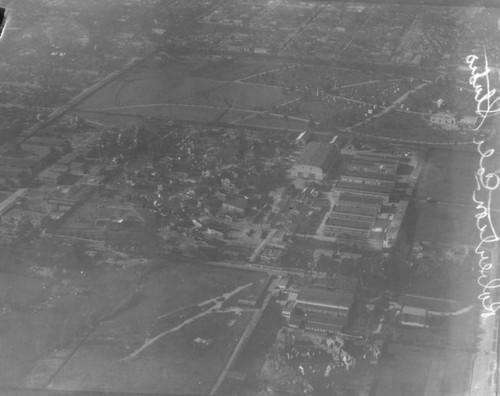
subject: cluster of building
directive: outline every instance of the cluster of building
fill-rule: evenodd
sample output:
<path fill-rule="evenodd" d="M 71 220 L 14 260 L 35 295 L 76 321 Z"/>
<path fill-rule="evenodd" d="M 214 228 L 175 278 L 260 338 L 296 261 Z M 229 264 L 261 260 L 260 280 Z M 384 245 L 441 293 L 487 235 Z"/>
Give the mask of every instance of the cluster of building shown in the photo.
<path fill-rule="evenodd" d="M 436 18 L 441 18 L 444 24 L 453 14 L 447 9 L 434 10 L 430 13 L 421 10 L 416 17 L 413 7 L 398 7 L 397 12 L 392 12 L 391 5 L 381 5 L 374 7 L 359 3 L 322 3 L 294 1 L 278 2 L 258 2 L 236 1 L 230 5 L 218 6 L 209 1 L 205 3 L 197 27 L 181 37 L 176 35 L 159 25 L 154 28 L 163 33 L 162 41 L 167 45 L 172 44 L 197 48 L 210 48 L 224 52 L 266 55 L 284 55 L 298 58 L 321 59 L 339 59 L 360 62 L 372 62 L 384 64 L 402 64 L 416 67 L 434 65 L 441 61 L 450 41 L 445 32 L 437 27 Z M 424 38 L 423 31 L 427 32 Z"/>
<path fill-rule="evenodd" d="M 326 279 L 311 286 L 298 288 L 290 284 L 289 278 L 282 278 L 278 286 L 282 292 L 288 293 L 289 299 L 282 311 L 282 315 L 288 320 L 288 326 L 295 328 L 302 328 L 309 331 L 327 334 L 328 333 L 342 332 L 345 328 L 354 313 L 355 297 L 358 287 L 358 279 L 344 276 L 337 276 L 332 283 Z"/>
<path fill-rule="evenodd" d="M 347 161 L 345 168 L 334 187 L 335 205 L 329 213 L 324 226 L 323 235 L 329 237 L 334 237 L 343 243 L 361 248 L 365 248 L 378 250 L 392 246 L 396 236 L 393 232 L 387 233 L 397 212 L 407 208 L 402 202 L 406 191 L 403 184 L 398 185 L 398 167 L 402 158 L 402 154 L 394 154 L 386 152 L 360 151 L 349 147 L 339 150 L 335 138 L 329 143 L 314 141 L 309 141 L 291 168 L 290 175 L 294 178 L 302 178 L 317 181 L 323 181 L 327 174 L 335 167 L 337 162 Z M 297 137 L 297 142 L 305 142 L 309 132 L 304 132 Z M 341 161 L 341 153 L 348 153 L 351 155 L 344 155 Z"/>
<path fill-rule="evenodd" d="M 66 128 L 65 138 L 54 131 L 41 135 L 34 135 L 26 139 L 17 139 L 15 144 L 4 145 L 0 149 L 0 180 L 2 190 L 0 216 L 0 232 L 3 242 L 9 242 L 16 238 L 16 228 L 24 222 L 29 222 L 36 229 L 46 229 L 50 223 L 60 219 L 81 203 L 85 201 L 106 178 L 107 173 L 118 166 L 110 161 L 105 161 L 92 155 L 94 144 L 100 133 L 83 133 L 79 136 L 71 135 L 71 128 Z"/>
<path fill-rule="evenodd" d="M 317 141 L 312 141 L 307 144 L 297 160 L 295 162 L 290 171 L 290 176 L 294 178 L 305 178 L 319 181 L 323 180 L 339 158 L 340 152 L 335 142 L 325 143 Z M 304 139 L 304 133 L 298 136 L 298 140 Z"/>
<path fill-rule="evenodd" d="M 324 231 L 325 235 L 336 237 L 344 243 L 358 247 L 378 250 L 392 246 L 396 237 L 387 233 L 402 198 L 396 191 L 397 177 L 397 171 L 401 158 L 400 154 L 380 153 L 371 152 L 359 152 L 350 159 L 335 188 L 338 193 L 338 199 L 326 222 Z"/>
<path fill-rule="evenodd" d="M 461 118 L 457 118 L 457 113 L 446 112 L 444 111 L 440 111 L 430 115 L 429 120 L 429 124 L 433 127 L 435 127 L 451 131 L 456 131 L 460 130 L 465 131 L 472 131 L 476 125 L 478 121 L 478 116 L 465 116 Z"/>

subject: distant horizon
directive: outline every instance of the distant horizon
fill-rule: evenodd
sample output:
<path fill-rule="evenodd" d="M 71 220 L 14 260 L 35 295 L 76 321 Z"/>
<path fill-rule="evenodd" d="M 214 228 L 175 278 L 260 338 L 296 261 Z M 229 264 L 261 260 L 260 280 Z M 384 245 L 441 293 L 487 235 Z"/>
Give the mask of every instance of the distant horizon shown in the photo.
<path fill-rule="evenodd" d="M 459 7 L 469 7 L 471 8 L 481 6 L 481 7 L 498 8 L 500 7 L 500 0 L 481 0 L 480 3 L 482 4 L 470 4 L 470 0 L 364 0 L 360 1 L 354 0 L 305 0 L 311 2 L 316 2 L 359 3 L 375 4 L 379 5 L 386 4 L 412 5 L 419 6 L 419 5 L 426 6 L 436 6 Z"/>

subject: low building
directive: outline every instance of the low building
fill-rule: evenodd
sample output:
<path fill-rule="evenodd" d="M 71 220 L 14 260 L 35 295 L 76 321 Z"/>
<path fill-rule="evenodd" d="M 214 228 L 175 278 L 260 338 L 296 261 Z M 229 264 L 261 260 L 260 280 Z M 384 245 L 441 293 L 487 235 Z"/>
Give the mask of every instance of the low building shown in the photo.
<path fill-rule="evenodd" d="M 225 213 L 241 215 L 244 215 L 246 208 L 247 210 L 248 204 L 248 200 L 242 197 L 241 198 L 239 197 L 240 198 L 235 198 L 227 200 L 227 201 L 222 203 L 222 208 Z"/>
<path fill-rule="evenodd" d="M 354 297 L 353 293 L 332 291 L 318 288 L 304 288 L 298 292 L 296 303 L 296 307 L 303 311 L 306 315 L 310 313 L 323 314 L 332 317 L 344 318 L 346 324 L 349 313 L 354 301 Z"/>
<path fill-rule="evenodd" d="M 278 262 L 279 259 L 285 250 L 277 248 L 270 247 L 266 247 L 260 255 L 260 260 L 265 263 L 269 264 Z"/>
<path fill-rule="evenodd" d="M 79 184 L 73 186 L 64 188 L 59 187 L 51 192 L 48 197 L 47 201 L 50 206 L 54 212 L 57 211 L 65 213 L 66 212 L 76 205 L 82 202 L 86 199 L 90 197 L 94 190 L 94 186 L 84 185 L 77 185 Z"/>
<path fill-rule="evenodd" d="M 473 130 L 476 126 L 478 122 L 478 117 L 476 116 L 465 116 L 459 121 L 459 125 L 463 128 L 467 130 Z"/>
<path fill-rule="evenodd" d="M 285 306 L 282 311 L 282 316 L 287 319 L 290 319 L 291 317 L 292 312 L 295 308 L 295 302 L 293 301 L 289 301 Z"/>
<path fill-rule="evenodd" d="M 452 113 L 444 112 L 437 112 L 439 113 L 432 114 L 429 121 L 432 126 L 438 126 L 444 129 L 449 130 L 454 130 L 458 129 L 458 126 L 456 118 L 456 114 Z"/>
<path fill-rule="evenodd" d="M 349 213 L 362 215 L 369 216 L 375 216 L 379 214 L 382 207 L 384 201 L 380 198 L 367 195 L 360 194 L 346 193 L 341 193 L 338 200 L 337 204 L 335 207 L 335 212 L 345 213 Z"/>
<path fill-rule="evenodd" d="M 209 238 L 220 240 L 223 240 L 224 238 L 224 233 L 221 231 L 217 230 L 213 228 L 207 227 L 205 231 L 204 229 L 204 234 Z"/>
<path fill-rule="evenodd" d="M 48 212 L 43 212 L 25 209 L 17 208 L 13 208 L 1 216 L 2 223 L 8 225 L 17 226 L 22 220 L 27 219 L 30 221 L 33 226 L 38 227 L 42 225 L 43 221 L 48 218 Z"/>
<path fill-rule="evenodd" d="M 401 159 L 401 155 L 385 153 L 380 153 L 369 151 L 358 154 L 353 158 L 350 161 L 347 166 L 347 171 L 355 171 L 379 174 L 396 175 L 399 164 Z"/>
<path fill-rule="evenodd" d="M 0 203 L 0 216 L 2 216 L 14 206 L 25 194 L 27 190 L 25 189 L 18 189 L 17 191 L 13 193 L 8 197 Z"/>
<path fill-rule="evenodd" d="M 354 193 L 361 194 L 365 196 L 378 197 L 382 198 L 383 202 L 385 203 L 389 201 L 390 197 L 394 190 L 395 186 L 395 182 L 388 181 L 383 183 L 379 185 L 374 185 L 361 183 L 357 183 L 345 181 L 340 181 L 336 184 L 335 189 L 341 192 Z"/>
<path fill-rule="evenodd" d="M 419 327 L 423 328 L 428 327 L 428 313 L 426 309 L 413 307 L 409 306 L 403 306 L 400 313 L 400 323 L 403 325 L 415 327 Z"/>
<path fill-rule="evenodd" d="M 379 173 L 360 171 L 347 170 L 342 174 L 341 179 L 342 181 L 356 183 L 361 184 L 376 185 L 380 186 L 386 183 L 390 183 L 395 182 L 395 175 Z"/>
<path fill-rule="evenodd" d="M 339 151 L 336 145 L 320 142 L 313 141 L 308 144 L 291 169 L 290 173 L 291 177 L 298 178 L 308 178 L 316 180 L 323 180 L 328 172 L 333 166 L 337 160 L 339 155 Z"/>
<path fill-rule="evenodd" d="M 49 137 L 43 136 L 33 136 L 26 140 L 25 143 L 21 144 L 21 148 L 24 150 L 23 146 L 42 146 L 46 147 L 51 148 L 63 154 L 68 153 L 71 149 L 71 143 L 67 140 Z"/>
<path fill-rule="evenodd" d="M 0 166 L 21 169 L 29 173 L 30 175 L 37 171 L 40 166 L 40 162 L 36 156 L 32 155 L 26 155 L 23 157 L 18 157 L 0 156 Z"/>
<path fill-rule="evenodd" d="M 347 217 L 348 216 L 339 216 L 337 213 L 333 212 L 327 220 L 325 224 L 324 231 L 324 236 L 338 236 L 338 234 L 345 234 L 351 236 L 359 236 L 368 237 L 374 225 L 375 220 L 371 217 L 364 217 L 356 215 Z"/>
<path fill-rule="evenodd" d="M 329 315 L 313 312 L 308 312 L 305 317 L 305 329 L 312 332 L 332 334 L 342 330 L 347 322 L 347 318 L 337 317 L 333 317 Z"/>
<path fill-rule="evenodd" d="M 60 184 L 65 178 L 69 173 L 67 166 L 58 164 L 54 164 L 44 170 L 38 174 L 38 180 L 42 183 L 48 185 L 56 186 Z"/>
<path fill-rule="evenodd" d="M 286 290 L 290 281 L 289 277 L 287 276 L 282 276 L 279 280 L 277 287 L 281 290 L 283 291 Z"/>

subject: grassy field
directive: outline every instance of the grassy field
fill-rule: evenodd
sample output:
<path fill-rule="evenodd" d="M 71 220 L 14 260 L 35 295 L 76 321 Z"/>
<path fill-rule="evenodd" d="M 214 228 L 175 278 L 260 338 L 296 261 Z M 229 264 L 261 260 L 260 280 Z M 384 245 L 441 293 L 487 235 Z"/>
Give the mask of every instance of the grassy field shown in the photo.
<path fill-rule="evenodd" d="M 119 360 L 127 350 L 127 331 L 125 327 L 120 335 L 116 334 L 115 324 L 100 328 L 78 351 L 71 360 L 49 385 L 50 389 L 68 389 L 105 390 L 166 394 L 208 394 L 213 386 L 250 318 L 251 314 L 247 311 L 239 317 L 235 324 L 229 327 L 234 314 L 221 314 L 202 318 L 181 331 L 173 333 L 130 362 Z M 210 345 L 200 344 L 194 341 L 198 337 L 204 339 L 209 338 Z"/>
<path fill-rule="evenodd" d="M 474 152 L 468 152 L 436 149 L 431 151 L 420 178 L 417 195 L 417 199 L 425 199 L 429 196 L 440 202 L 446 202 L 472 205 L 472 194 L 475 187 L 475 182 L 474 173 L 477 169 L 479 165 L 479 156 Z"/>
<path fill-rule="evenodd" d="M 415 241 L 430 241 L 438 243 L 465 245 L 474 245 L 478 243 L 478 232 L 475 223 L 474 216 L 478 213 L 474 208 L 450 207 L 429 204 L 419 209 L 418 221 L 415 234 Z"/>
<path fill-rule="evenodd" d="M 265 283 L 261 274 L 173 262 L 160 264 L 121 266 L 98 265 L 92 269 L 63 271 L 59 266 L 41 267 L 18 274 L 0 273 L 2 308 L 0 355 L 0 386 L 24 386 L 71 390 L 93 390 L 134 391 L 157 393 L 203 394 L 210 391 L 253 313 L 231 305 L 231 298 L 236 299 L 241 291 L 248 289 L 259 294 Z M 29 257 L 24 255 L 22 259 L 29 265 Z"/>
<path fill-rule="evenodd" d="M 376 389 L 373 395 L 378 396 L 435 396 L 447 394 L 463 394 L 466 386 L 465 382 L 468 377 L 468 369 L 470 354 L 465 352 L 434 349 L 398 344 L 390 344 L 385 355 L 379 363 L 379 369 L 375 384 Z"/>
<path fill-rule="evenodd" d="M 218 80 L 237 80 L 252 75 L 264 72 L 267 70 L 273 70 L 282 66 L 283 62 L 278 60 L 269 59 L 263 58 L 256 60 L 248 58 L 239 58 L 232 60 L 215 60 L 205 63 L 199 67 L 191 71 L 191 75 L 195 77 L 200 77 Z"/>
<path fill-rule="evenodd" d="M 93 119 L 103 119 L 109 122 L 121 117 L 150 117 L 160 119 L 199 122 L 226 122 L 230 123 L 238 121 L 247 116 L 252 114 L 247 111 L 237 110 L 231 110 L 227 111 L 223 108 L 218 108 L 202 107 L 191 105 L 179 105 L 160 104 L 156 105 L 144 105 L 116 108 L 105 113 L 105 117 L 99 117 L 99 113 L 84 112 L 78 113 Z"/>
<path fill-rule="evenodd" d="M 240 121 L 234 123 L 240 125 L 274 128 L 297 131 L 303 131 L 307 126 L 307 122 L 302 120 L 290 119 L 291 118 L 286 119 L 281 116 L 275 115 L 265 115 L 261 117 L 254 117 Z"/>
<path fill-rule="evenodd" d="M 76 110 L 107 110 L 121 114 L 199 121 L 212 121 L 219 120 L 229 122 L 240 119 L 244 115 L 250 115 L 245 110 L 262 110 L 285 101 L 289 98 L 283 94 L 281 88 L 277 87 L 218 80 L 191 76 L 190 72 L 192 68 L 197 68 L 199 63 L 173 61 L 163 64 L 151 59 L 148 63 L 139 65 L 135 68 L 93 94 L 80 104 Z M 233 108 L 229 112 L 225 112 L 229 108 Z"/>

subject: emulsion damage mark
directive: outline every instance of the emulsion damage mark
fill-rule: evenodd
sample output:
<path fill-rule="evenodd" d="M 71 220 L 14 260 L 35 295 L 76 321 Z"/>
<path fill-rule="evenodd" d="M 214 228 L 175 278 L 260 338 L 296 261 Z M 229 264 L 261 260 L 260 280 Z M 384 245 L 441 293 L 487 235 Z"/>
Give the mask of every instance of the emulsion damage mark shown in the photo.
<path fill-rule="evenodd" d="M 0 7 L 0 38 L 2 38 L 7 18 L 6 11 L 7 10 L 3 7 Z"/>

